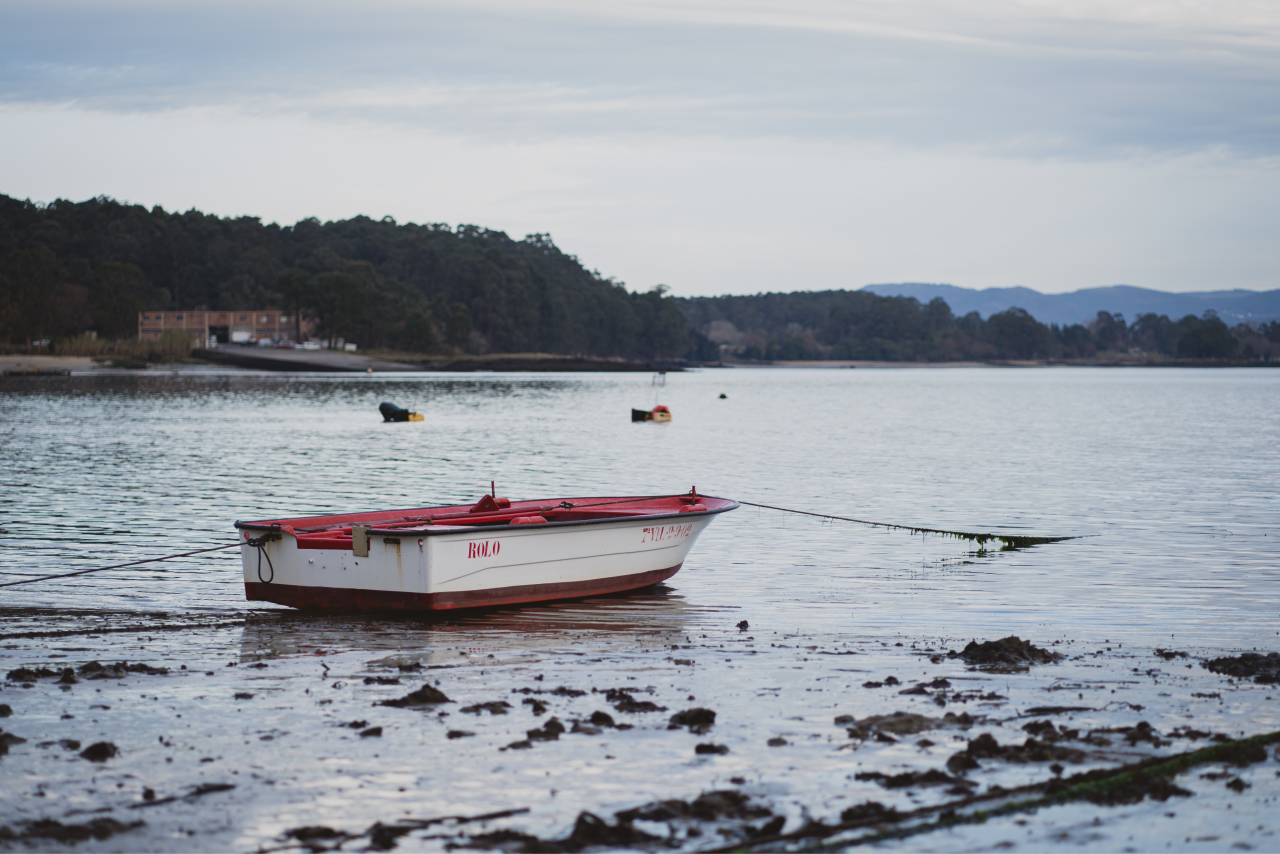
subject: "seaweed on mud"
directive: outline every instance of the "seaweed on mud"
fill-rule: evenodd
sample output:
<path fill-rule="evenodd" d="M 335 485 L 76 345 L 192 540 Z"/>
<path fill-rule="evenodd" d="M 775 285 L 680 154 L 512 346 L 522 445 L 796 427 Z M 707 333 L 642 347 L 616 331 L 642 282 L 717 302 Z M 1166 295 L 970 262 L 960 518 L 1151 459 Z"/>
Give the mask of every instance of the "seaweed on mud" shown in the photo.
<path fill-rule="evenodd" d="M 887 715 L 873 715 L 858 720 L 849 715 L 841 715 L 834 719 L 835 725 L 847 727 L 850 738 L 867 739 L 875 737 L 882 739 L 889 735 L 910 735 L 942 727 L 956 727 L 967 728 L 978 721 L 966 713 L 957 715 L 949 712 L 940 719 L 901 711 L 896 711 Z"/>
<path fill-rule="evenodd" d="M 1061 746 L 1029 736 L 1022 745 L 1000 745 L 991 734 L 985 733 L 969 741 L 965 750 L 950 757 L 947 762 L 947 768 L 953 773 L 961 773 L 978 768 L 980 759 L 995 759 L 1018 764 L 1064 761 L 1079 763 L 1085 759 L 1084 751 Z"/>
<path fill-rule="evenodd" d="M 19 841 L 51 840 L 64 844 L 74 844 L 94 839 L 101 841 L 108 839 L 117 834 L 146 826 L 142 820 L 125 823 L 109 817 L 99 817 L 82 824 L 65 824 L 53 819 L 42 819 L 29 823 L 19 832 L 7 826 L 0 826 L 0 841 L 14 842 Z"/>
<path fill-rule="evenodd" d="M 382 701 L 374 705 L 386 706 L 400 708 L 418 708 L 427 706 L 453 702 L 443 692 L 427 683 L 402 698 Z"/>
<path fill-rule="evenodd" d="M 474 704 L 470 706 L 461 708 L 460 712 L 479 715 L 483 712 L 487 712 L 491 715 L 507 714 L 507 710 L 511 709 L 512 705 L 502 700 L 498 700 Z"/>
<path fill-rule="evenodd" d="M 1035 664 L 1052 663 L 1064 658 L 1062 654 L 1036 647 L 1028 640 L 1023 640 L 1016 636 L 1010 636 L 999 640 L 982 642 L 972 641 L 960 652 L 949 652 L 948 657 L 962 659 L 966 664 L 987 668 L 1006 668 L 1023 669 Z"/>
<path fill-rule="evenodd" d="M 910 771 L 890 776 L 880 772 L 863 772 L 855 774 L 855 779 L 861 781 L 875 781 L 885 788 L 890 789 L 947 785 L 957 789 L 956 793 L 963 794 L 967 792 L 967 788 L 975 784 L 957 777 L 953 777 L 937 769 L 931 769 L 921 772 Z"/>
<path fill-rule="evenodd" d="M 606 701 L 612 704 L 618 712 L 625 713 L 666 712 L 667 708 L 658 705 L 650 701 L 637 701 L 631 693 L 624 690 L 612 688 L 605 692 Z"/>
<path fill-rule="evenodd" d="M 96 661 L 91 661 L 77 669 L 81 678 L 94 679 L 120 679 L 131 673 L 135 673 L 147 675 L 165 675 L 170 672 L 168 668 L 160 667 L 153 667 L 144 663 L 130 663 L 123 661 L 112 664 L 104 665 Z"/>
<path fill-rule="evenodd" d="M 1252 678 L 1256 684 L 1280 684 L 1280 653 L 1274 652 L 1263 654 L 1247 652 L 1237 656 L 1220 657 L 1203 662 L 1202 666 L 1213 672 L 1242 680 Z"/>
<path fill-rule="evenodd" d="M 1145 798 L 1163 802 L 1174 796 L 1181 797 L 1190 797 L 1193 793 L 1176 785 L 1166 777 L 1137 772 L 1131 778 L 1120 785 L 1086 793 L 1084 798 L 1094 804 L 1110 806 L 1129 805 L 1139 803 Z"/>

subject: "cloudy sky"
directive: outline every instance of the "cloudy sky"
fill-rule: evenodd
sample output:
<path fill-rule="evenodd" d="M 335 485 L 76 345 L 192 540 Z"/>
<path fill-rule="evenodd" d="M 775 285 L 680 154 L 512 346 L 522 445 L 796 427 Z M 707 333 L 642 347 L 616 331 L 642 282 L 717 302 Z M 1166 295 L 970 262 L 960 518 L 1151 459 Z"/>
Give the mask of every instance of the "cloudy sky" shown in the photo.
<path fill-rule="evenodd" d="M 446 2 L 81 2 L 0 0 L 0 193 L 41 201 L 96 196 L 289 223 L 305 217 L 393 216 L 399 221 L 475 223 L 511 233 L 545 232 L 589 266 L 641 290 L 663 282 L 682 295 L 857 287 L 870 283 L 920 281 L 979 287 L 1023 285 L 1051 293 L 1121 283 L 1174 291 L 1280 287 L 1280 3 L 1275 0 L 787 0 L 549 0 Z"/>

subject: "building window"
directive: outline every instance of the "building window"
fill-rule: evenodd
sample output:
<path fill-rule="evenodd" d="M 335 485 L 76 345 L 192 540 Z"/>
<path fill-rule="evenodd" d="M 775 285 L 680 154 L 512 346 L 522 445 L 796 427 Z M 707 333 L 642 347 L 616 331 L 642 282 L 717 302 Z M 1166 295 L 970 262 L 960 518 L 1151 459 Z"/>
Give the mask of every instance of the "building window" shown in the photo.
<path fill-rule="evenodd" d="M 269 322 L 269 316 L 265 315 L 263 315 L 261 319 L 261 322 L 265 324 Z"/>
<path fill-rule="evenodd" d="M 177 315 L 175 319 L 175 320 L 179 322 L 183 321 L 183 315 Z"/>
<path fill-rule="evenodd" d="M 239 322 L 243 322 L 247 321 L 247 316 L 245 315 L 240 315 L 239 318 Z"/>

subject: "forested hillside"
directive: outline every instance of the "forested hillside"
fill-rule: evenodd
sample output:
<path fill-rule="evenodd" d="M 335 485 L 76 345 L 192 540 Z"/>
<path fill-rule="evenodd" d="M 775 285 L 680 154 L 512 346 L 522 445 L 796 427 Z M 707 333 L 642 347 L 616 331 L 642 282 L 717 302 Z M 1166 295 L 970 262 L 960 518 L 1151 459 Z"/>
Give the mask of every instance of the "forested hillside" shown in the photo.
<path fill-rule="evenodd" d="M 223 218 L 194 211 L 174 213 L 99 198 L 77 203 L 60 200 L 44 207 L 0 195 L 0 344 L 75 337 L 89 330 L 111 340 L 136 336 L 139 310 L 284 308 L 317 319 L 322 336 L 421 353 L 488 353 L 543 352 L 611 357 L 713 361 L 724 355 L 751 360 L 837 359 L 930 361 L 1073 358 L 1134 351 L 1197 359 L 1280 357 L 1280 323 L 1230 328 L 1211 312 L 1174 321 L 1164 315 L 1142 314 L 1131 321 L 1103 311 L 1089 325 L 1046 326 L 1018 307 L 983 318 L 976 311 L 957 318 L 941 297 L 924 304 L 912 298 L 843 290 L 674 299 L 660 287 L 638 294 L 584 266 L 541 233 L 518 240 L 478 226 L 417 225 L 361 217 L 324 224 L 312 218 L 284 227 L 250 217 Z"/>
<path fill-rule="evenodd" d="M 1242 324 L 1232 329 L 1211 312 L 1174 321 L 1164 315 L 1142 314 L 1129 323 L 1121 316 L 1099 311 L 1095 320 L 1087 325 L 1044 325 L 1019 307 L 992 315 L 984 320 L 976 311 L 957 318 L 941 297 L 924 304 L 910 297 L 885 297 L 866 291 L 837 290 L 681 299 L 678 303 L 693 328 L 725 346 L 727 352 L 740 358 L 770 360 L 844 360 L 939 361 L 1001 359 L 1089 359 L 1100 353 L 1144 352 L 1189 359 L 1280 358 L 1280 322 L 1251 327 Z"/>
<path fill-rule="evenodd" d="M 637 294 L 591 270 L 555 246 L 548 235 L 535 234 L 519 240 L 477 226 L 417 225 L 361 217 L 324 224 L 312 218 L 284 227 L 251 217 L 223 218 L 194 211 L 176 213 L 99 198 L 77 203 L 62 200 L 43 206 L 0 195 L 0 342 L 76 336 L 89 329 L 108 339 L 137 335 L 137 312 L 146 309 L 220 309 L 277 307 L 302 310 L 319 319 L 321 332 L 371 347 L 391 347 L 419 352 L 542 352 L 648 358 L 679 358 L 698 346 L 673 300 L 659 289 Z"/>

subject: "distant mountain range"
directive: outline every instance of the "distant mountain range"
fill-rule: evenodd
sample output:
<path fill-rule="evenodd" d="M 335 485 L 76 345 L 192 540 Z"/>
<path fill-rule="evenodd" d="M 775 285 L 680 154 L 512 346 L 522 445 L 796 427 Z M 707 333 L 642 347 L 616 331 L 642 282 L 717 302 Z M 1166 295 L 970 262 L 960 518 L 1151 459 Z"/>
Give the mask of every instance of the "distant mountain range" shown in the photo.
<path fill-rule="evenodd" d="M 984 318 L 1012 307 L 1022 308 L 1041 322 L 1065 325 L 1092 321 L 1100 310 L 1122 314 L 1129 321 L 1144 313 L 1162 314 L 1177 320 L 1189 314 L 1199 316 L 1211 308 L 1229 325 L 1245 322 L 1267 322 L 1280 319 L 1280 290 L 1262 291 L 1238 290 L 1173 293 L 1123 285 L 1084 289 L 1064 294 L 1044 294 L 1026 287 L 973 289 L 943 284 L 904 283 L 869 285 L 861 289 L 883 296 L 909 296 L 925 304 L 937 296 L 943 298 L 957 317 L 976 310 Z"/>

